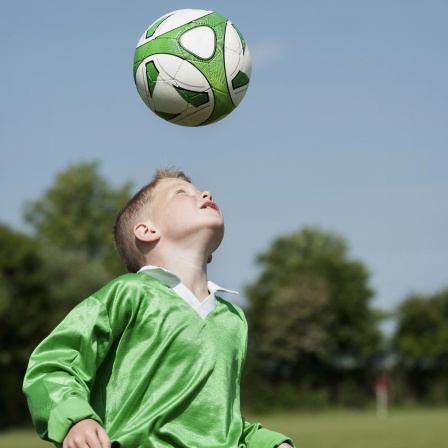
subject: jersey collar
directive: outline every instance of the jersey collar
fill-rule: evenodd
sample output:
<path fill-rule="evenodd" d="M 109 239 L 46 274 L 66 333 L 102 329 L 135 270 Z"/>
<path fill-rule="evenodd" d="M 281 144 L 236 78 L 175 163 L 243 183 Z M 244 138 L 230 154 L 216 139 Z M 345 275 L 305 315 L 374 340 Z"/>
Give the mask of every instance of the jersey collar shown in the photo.
<path fill-rule="evenodd" d="M 162 282 L 172 289 L 198 313 L 203 320 L 213 311 L 216 306 L 216 296 L 221 297 L 223 293 L 238 294 L 238 292 L 223 288 L 214 283 L 215 282 L 208 281 L 207 286 L 208 286 L 209 296 L 201 302 L 185 285 L 183 285 L 179 277 L 173 273 L 163 268 L 156 266 L 148 265 L 141 268 L 138 272 L 142 272 Z"/>

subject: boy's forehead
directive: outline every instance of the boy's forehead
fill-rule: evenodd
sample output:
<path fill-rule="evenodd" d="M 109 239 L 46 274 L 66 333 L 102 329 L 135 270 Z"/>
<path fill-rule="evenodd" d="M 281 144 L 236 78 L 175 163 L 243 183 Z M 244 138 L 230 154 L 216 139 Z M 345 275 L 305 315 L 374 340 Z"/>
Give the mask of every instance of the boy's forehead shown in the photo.
<path fill-rule="evenodd" d="M 161 193 L 168 192 L 172 189 L 183 187 L 199 192 L 200 190 L 193 184 L 183 179 L 175 178 L 166 178 L 160 180 L 155 187 L 154 192 L 156 195 Z"/>

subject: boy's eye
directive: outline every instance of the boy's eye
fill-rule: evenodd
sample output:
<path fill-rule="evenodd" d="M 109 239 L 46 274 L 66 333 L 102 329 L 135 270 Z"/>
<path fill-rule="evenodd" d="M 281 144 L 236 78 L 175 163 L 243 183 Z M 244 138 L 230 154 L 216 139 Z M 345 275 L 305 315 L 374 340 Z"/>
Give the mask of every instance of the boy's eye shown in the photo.
<path fill-rule="evenodd" d="M 177 190 L 175 194 L 178 194 L 185 193 L 185 190 L 183 189 L 179 189 L 181 190 Z"/>

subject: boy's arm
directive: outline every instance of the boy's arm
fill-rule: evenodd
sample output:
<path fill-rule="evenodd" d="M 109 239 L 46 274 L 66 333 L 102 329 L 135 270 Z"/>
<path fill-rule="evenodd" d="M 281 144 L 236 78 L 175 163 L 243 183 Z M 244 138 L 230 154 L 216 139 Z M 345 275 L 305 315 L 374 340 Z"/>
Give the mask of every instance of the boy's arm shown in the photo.
<path fill-rule="evenodd" d="M 295 448 L 293 441 L 288 437 L 280 433 L 263 428 L 261 424 L 257 423 L 248 423 L 243 417 L 243 434 L 247 448 L 287 448 L 291 447 Z"/>
<path fill-rule="evenodd" d="M 101 420 L 89 404 L 90 390 L 94 382 L 97 369 L 109 349 L 113 339 L 106 310 L 102 303 L 92 297 L 79 304 L 50 335 L 37 348 L 31 356 L 23 387 L 37 432 L 41 438 L 61 443 L 72 425 L 84 419 L 92 419 L 102 424 Z"/>

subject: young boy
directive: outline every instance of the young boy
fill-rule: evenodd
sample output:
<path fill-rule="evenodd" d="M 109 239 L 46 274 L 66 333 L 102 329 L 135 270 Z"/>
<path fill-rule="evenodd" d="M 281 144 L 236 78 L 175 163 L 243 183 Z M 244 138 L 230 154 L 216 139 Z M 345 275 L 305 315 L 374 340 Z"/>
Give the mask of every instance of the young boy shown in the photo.
<path fill-rule="evenodd" d="M 289 448 L 294 444 L 285 436 L 246 422 L 240 415 L 240 377 L 246 353 L 247 325 L 241 309 L 222 298 L 226 290 L 207 280 L 207 264 L 222 241 L 224 230 L 223 215 L 208 191 L 199 191 L 180 170 L 158 170 L 154 179 L 134 196 L 119 214 L 114 229 L 115 242 L 119 253 L 130 273 L 116 279 L 73 309 L 60 325 L 38 346 L 31 357 L 24 383 L 24 390 L 37 431 L 41 437 L 62 448 L 157 448 L 168 447 L 203 448 Z"/>

